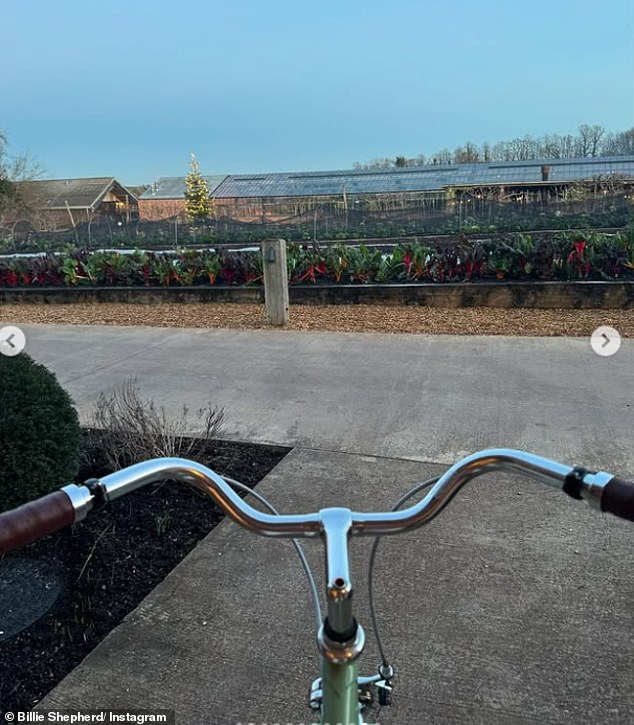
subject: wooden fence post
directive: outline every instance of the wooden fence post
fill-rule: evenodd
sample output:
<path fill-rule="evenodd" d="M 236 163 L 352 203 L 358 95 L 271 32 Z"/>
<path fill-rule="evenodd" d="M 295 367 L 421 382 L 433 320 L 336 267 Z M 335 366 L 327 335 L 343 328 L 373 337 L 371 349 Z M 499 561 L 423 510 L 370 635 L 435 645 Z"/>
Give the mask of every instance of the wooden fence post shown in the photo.
<path fill-rule="evenodd" d="M 268 241 L 262 242 L 262 254 L 264 274 L 265 300 L 266 317 L 269 323 L 276 326 L 283 326 L 288 322 L 289 314 L 289 300 L 286 243 L 284 239 Z"/>

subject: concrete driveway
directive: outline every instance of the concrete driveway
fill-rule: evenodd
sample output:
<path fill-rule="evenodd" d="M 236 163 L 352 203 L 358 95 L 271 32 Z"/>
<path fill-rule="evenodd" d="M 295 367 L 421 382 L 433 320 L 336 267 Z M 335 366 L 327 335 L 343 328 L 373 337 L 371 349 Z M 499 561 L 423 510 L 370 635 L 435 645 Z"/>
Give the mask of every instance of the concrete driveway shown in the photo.
<path fill-rule="evenodd" d="M 131 376 L 137 378 L 143 395 L 175 412 L 184 404 L 193 410 L 208 400 L 227 409 L 227 438 L 450 463 L 465 453 L 491 446 L 518 447 L 564 460 L 634 475 L 634 340 L 624 340 L 618 354 L 607 358 L 594 354 L 587 339 L 355 334 L 301 332 L 24 325 L 29 353 L 54 370 L 75 401 L 85 421 L 100 392 L 108 392 Z"/>

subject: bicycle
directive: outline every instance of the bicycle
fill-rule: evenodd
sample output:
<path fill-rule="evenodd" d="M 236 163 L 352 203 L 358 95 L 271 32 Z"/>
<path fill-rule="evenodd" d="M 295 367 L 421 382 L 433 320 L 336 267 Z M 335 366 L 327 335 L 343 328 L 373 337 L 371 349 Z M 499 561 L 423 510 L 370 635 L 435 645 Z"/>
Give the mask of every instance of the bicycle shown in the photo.
<path fill-rule="evenodd" d="M 402 498 L 390 512 L 363 513 L 335 507 L 307 514 L 280 514 L 257 493 L 251 492 L 270 510 L 267 514 L 245 502 L 233 488 L 246 488 L 193 461 L 174 458 L 156 459 L 137 464 L 99 479 L 88 480 L 82 485 L 70 484 L 37 500 L 0 515 L 0 554 L 20 547 L 64 527 L 81 521 L 91 512 L 144 485 L 168 478 L 191 484 L 210 495 L 229 517 L 242 526 L 260 535 L 293 539 L 318 537 L 324 540 L 326 555 L 326 586 L 327 616 L 322 620 L 313 581 L 312 587 L 318 613 L 317 643 L 321 658 L 321 673 L 310 685 L 309 705 L 319 716 L 320 725 L 364 725 L 363 712 L 375 696 L 381 706 L 390 705 L 395 671 L 385 658 L 378 641 L 382 661 L 375 675 L 359 677 L 359 659 L 364 649 L 365 635 L 353 612 L 352 585 L 348 557 L 348 539 L 354 535 L 380 536 L 401 533 L 427 523 L 439 513 L 468 481 L 490 471 L 507 470 L 523 474 L 561 490 L 574 499 L 585 500 L 594 508 L 634 521 L 634 484 L 604 472 L 595 472 L 569 466 L 523 451 L 507 449 L 490 449 L 469 456 L 456 463 L 441 476 L 418 485 Z M 426 487 L 432 487 L 419 502 L 402 510 L 407 501 Z M 379 538 L 372 551 L 371 569 Z M 370 595 L 371 615 L 375 624 L 374 611 Z"/>

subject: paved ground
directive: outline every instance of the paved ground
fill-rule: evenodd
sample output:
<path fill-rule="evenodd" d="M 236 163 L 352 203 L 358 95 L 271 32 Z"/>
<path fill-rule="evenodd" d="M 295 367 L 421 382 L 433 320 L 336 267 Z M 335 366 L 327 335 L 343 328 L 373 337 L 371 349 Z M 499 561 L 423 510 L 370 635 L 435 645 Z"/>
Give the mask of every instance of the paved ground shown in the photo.
<path fill-rule="evenodd" d="M 258 487 L 285 511 L 312 510 L 333 503 L 374 510 L 387 507 L 415 482 L 439 471 L 459 454 L 491 445 L 524 447 L 572 462 L 583 462 L 634 476 L 631 454 L 634 425 L 634 342 L 627 340 L 615 358 L 598 358 L 585 340 L 356 335 L 305 333 L 25 326 L 30 353 L 53 368 L 86 415 L 97 395 L 135 374 L 145 394 L 171 408 L 183 402 L 194 406 L 209 396 L 228 410 L 228 436 L 293 445 L 297 447 Z M 386 644 L 399 671 L 397 706 L 379 716 L 380 723 L 582 724 L 632 723 L 634 657 L 632 528 L 623 522 L 592 514 L 586 507 L 517 477 L 482 478 L 424 530 L 384 542 L 379 564 L 378 604 L 384 614 Z M 42 704 L 53 707 L 166 707 L 176 709 L 179 723 L 308 723 L 305 692 L 317 670 L 310 603 L 292 552 L 283 542 L 256 539 L 225 521 Z M 368 624 L 361 570 L 369 540 L 354 541 L 352 558 L 362 623 Z M 324 569 L 317 543 L 309 544 L 318 574 Z M 368 647 L 365 671 L 377 664 L 373 646 Z"/>
<path fill-rule="evenodd" d="M 596 356 L 585 339 L 310 333 L 277 331 L 185 330 L 37 325 L 24 327 L 29 352 L 54 370 L 86 417 L 101 391 L 107 392 L 131 376 L 137 377 L 144 395 L 174 411 L 184 404 L 194 409 L 207 399 L 227 408 L 227 436 L 238 439 L 450 463 L 464 453 L 491 446 L 521 447 L 572 462 L 588 462 L 600 467 L 612 467 L 634 476 L 634 461 L 631 455 L 634 424 L 634 340 L 623 340 L 621 351 L 609 359 Z"/>

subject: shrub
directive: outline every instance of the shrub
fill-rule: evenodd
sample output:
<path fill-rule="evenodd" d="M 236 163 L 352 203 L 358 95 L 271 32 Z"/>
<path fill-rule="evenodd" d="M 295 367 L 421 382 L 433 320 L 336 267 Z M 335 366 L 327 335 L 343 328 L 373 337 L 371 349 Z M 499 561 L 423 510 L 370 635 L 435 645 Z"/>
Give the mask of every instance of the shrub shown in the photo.
<path fill-rule="evenodd" d="M 0 356 L 0 510 L 5 510 L 50 492 L 72 481 L 78 470 L 80 437 L 80 428 L 77 415 L 70 398 L 51 371 L 22 352 L 14 357 Z"/>
<path fill-rule="evenodd" d="M 153 401 L 142 398 L 136 379 L 131 378 L 109 395 L 101 393 L 91 415 L 86 455 L 91 456 L 93 451 L 99 451 L 110 469 L 116 470 L 141 461 L 158 457 L 179 457 L 190 458 L 196 446 L 207 443 L 220 435 L 223 427 L 224 410 L 208 405 L 196 411 L 195 421 L 191 419 L 190 410 L 184 405 L 179 414 L 168 414 L 164 407 L 157 408 Z M 86 460 L 84 465 L 90 465 L 91 461 Z"/>

